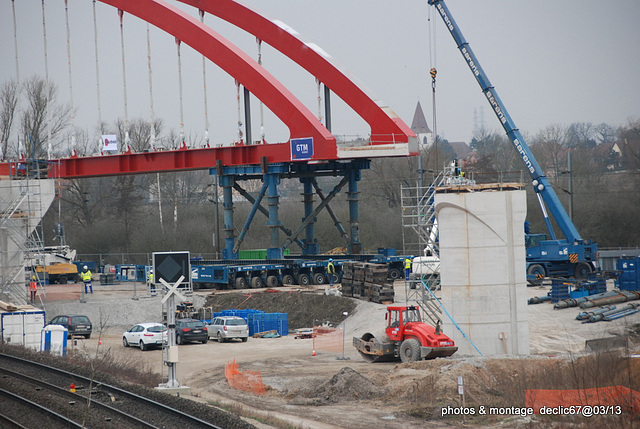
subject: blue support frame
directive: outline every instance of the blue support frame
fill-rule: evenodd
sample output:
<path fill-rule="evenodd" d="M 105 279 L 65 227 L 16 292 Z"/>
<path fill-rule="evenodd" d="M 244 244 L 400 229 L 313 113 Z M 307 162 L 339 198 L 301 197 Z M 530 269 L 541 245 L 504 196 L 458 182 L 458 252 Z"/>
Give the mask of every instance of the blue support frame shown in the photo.
<path fill-rule="evenodd" d="M 332 161 L 324 163 L 285 163 L 226 167 L 210 168 L 210 175 L 219 175 L 219 183 L 223 190 L 224 228 L 224 247 L 222 251 L 222 259 L 238 259 L 238 250 L 248 231 L 257 211 L 267 215 L 268 219 L 266 224 L 271 233 L 270 246 L 267 250 L 267 259 L 282 259 L 285 247 L 295 242 L 301 245 L 303 255 L 318 255 L 319 245 L 315 236 L 315 222 L 317 214 L 323 209 L 328 207 L 329 202 L 340 190 L 344 183 L 348 184 L 347 198 L 349 203 L 350 229 L 349 253 L 358 254 L 362 252 L 362 245 L 359 239 L 359 199 L 358 182 L 361 178 L 361 170 L 370 168 L 370 160 L 366 159 L 345 161 Z M 292 233 L 283 226 L 279 218 L 279 204 L 280 196 L 278 188 L 283 177 L 299 179 L 303 186 L 304 217 L 298 230 Z M 258 197 L 253 202 L 252 208 L 237 239 L 234 235 L 235 228 L 233 217 L 234 206 L 232 189 L 236 188 L 249 200 L 250 195 L 236 184 L 241 180 L 259 180 L 264 182 Z M 343 176 L 341 184 L 335 187 L 327 197 L 321 196 L 322 202 L 314 209 L 314 188 L 315 178 L 320 176 Z M 279 233 L 281 229 L 290 237 L 281 245 Z M 266 194 L 268 212 L 260 205 Z M 305 240 L 300 240 L 297 236 L 305 232 Z M 340 225 L 339 230 L 344 234 Z"/>

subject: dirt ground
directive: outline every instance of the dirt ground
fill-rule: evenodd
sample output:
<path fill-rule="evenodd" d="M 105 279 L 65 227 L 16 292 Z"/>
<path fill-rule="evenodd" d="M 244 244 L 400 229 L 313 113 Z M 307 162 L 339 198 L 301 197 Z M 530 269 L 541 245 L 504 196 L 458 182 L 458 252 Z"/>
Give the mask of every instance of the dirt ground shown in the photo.
<path fill-rule="evenodd" d="M 289 336 L 277 338 L 250 338 L 248 342 L 190 344 L 179 347 L 178 380 L 181 385 L 189 387 L 194 398 L 237 408 L 259 420 L 251 420 L 258 426 L 263 425 L 257 421 L 279 421 L 276 426 L 303 428 L 395 428 L 505 425 L 509 427 L 539 426 L 552 427 L 554 423 L 540 416 L 504 415 L 469 419 L 462 416 L 442 416 L 442 408 L 462 406 L 458 393 L 458 376 L 464 376 L 466 405 L 524 406 L 524 388 L 560 388 L 540 375 L 546 374 L 557 382 L 562 374 L 575 373 L 576 363 L 584 354 L 585 340 L 624 334 L 640 325 L 640 313 L 612 322 L 582 324 L 574 319 L 579 309 L 553 310 L 550 304 L 528 305 L 530 327 L 531 355 L 527 357 L 503 357 L 489 358 L 453 356 L 449 358 L 413 363 L 365 363 L 351 344 L 351 338 L 383 325 L 385 306 L 357 300 L 357 307 L 344 321 L 344 353 L 315 350 L 313 339 L 296 339 L 292 331 Z M 100 338 L 95 334 L 90 340 L 77 340 L 71 347 L 90 356 L 108 351 L 143 367 L 148 365 L 156 372 L 166 374 L 161 350 L 142 351 L 122 346 L 122 327 L 107 327 Z M 224 376 L 225 364 L 235 361 L 241 371 L 260 371 L 267 394 L 255 395 L 231 388 Z M 116 288 L 97 287 L 91 300 L 109 305 L 129 304 L 134 294 L 130 286 Z M 567 377 L 562 388 L 598 387 L 585 384 L 584 379 L 591 376 L 585 375 L 579 379 Z M 50 311 L 61 312 L 68 297 L 56 303 L 56 293 L 52 290 L 48 296 Z M 404 302 L 404 282 L 396 282 L 396 302 Z M 195 291 L 193 300 L 203 302 L 212 291 Z M 528 288 L 529 296 L 543 296 L 547 288 Z M 583 419 L 571 424 L 588 426 L 593 422 Z M 151 300 L 138 288 L 139 301 Z"/>

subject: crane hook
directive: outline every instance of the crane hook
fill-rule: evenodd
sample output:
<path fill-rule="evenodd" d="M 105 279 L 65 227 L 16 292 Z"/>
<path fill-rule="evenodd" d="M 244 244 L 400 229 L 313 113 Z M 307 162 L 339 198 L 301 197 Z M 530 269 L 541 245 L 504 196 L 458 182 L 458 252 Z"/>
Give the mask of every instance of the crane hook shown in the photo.
<path fill-rule="evenodd" d="M 430 70 L 430 75 L 432 79 L 432 88 L 435 92 L 435 83 L 436 79 L 437 71 L 435 67 L 432 67 Z"/>

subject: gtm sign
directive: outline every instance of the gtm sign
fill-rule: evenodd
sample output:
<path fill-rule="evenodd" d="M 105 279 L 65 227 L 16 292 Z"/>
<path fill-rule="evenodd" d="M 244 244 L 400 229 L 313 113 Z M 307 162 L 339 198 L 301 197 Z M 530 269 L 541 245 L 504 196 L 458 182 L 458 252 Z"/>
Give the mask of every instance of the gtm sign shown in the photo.
<path fill-rule="evenodd" d="M 305 138 L 291 139 L 291 160 L 301 160 L 312 159 L 314 151 L 313 144 L 313 137 Z"/>

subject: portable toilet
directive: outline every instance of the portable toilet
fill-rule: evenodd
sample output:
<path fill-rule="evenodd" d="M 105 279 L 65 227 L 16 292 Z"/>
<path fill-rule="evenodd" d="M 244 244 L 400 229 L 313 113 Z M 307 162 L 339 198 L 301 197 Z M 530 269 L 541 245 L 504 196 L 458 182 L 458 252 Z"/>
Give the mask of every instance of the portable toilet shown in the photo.
<path fill-rule="evenodd" d="M 41 332 L 41 344 L 40 351 L 48 352 L 52 354 L 52 355 L 65 356 L 66 352 L 68 336 L 68 329 L 61 325 L 46 325 Z"/>

